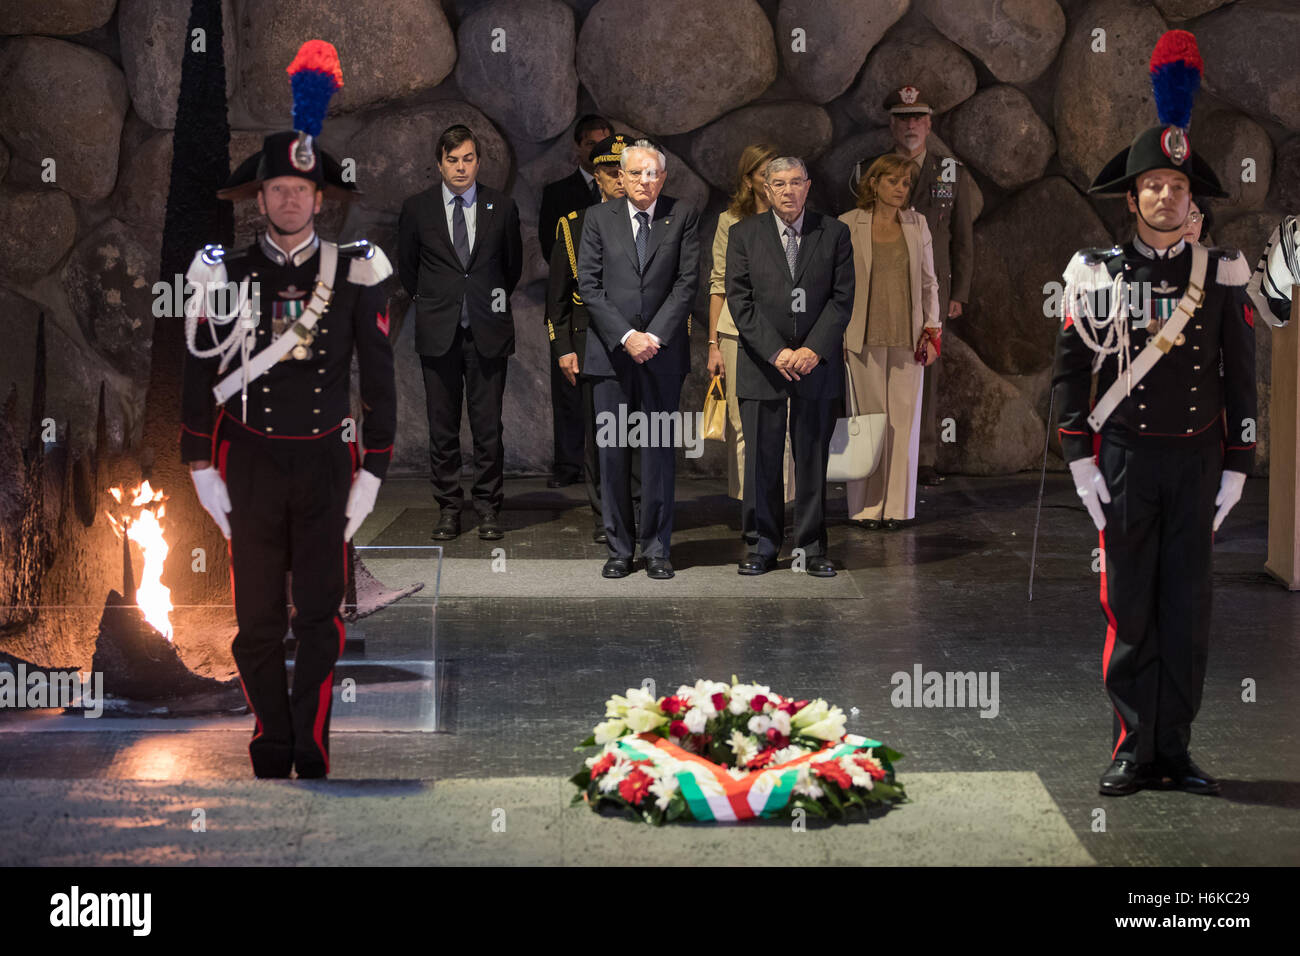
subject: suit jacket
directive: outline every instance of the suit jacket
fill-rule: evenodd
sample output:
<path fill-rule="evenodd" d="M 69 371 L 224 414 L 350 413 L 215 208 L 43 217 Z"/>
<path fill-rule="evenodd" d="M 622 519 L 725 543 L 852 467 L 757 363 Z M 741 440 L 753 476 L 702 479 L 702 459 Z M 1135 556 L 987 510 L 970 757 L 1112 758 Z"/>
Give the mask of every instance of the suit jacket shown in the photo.
<path fill-rule="evenodd" d="M 941 328 L 940 300 L 933 262 L 932 240 L 926 219 L 916 210 L 901 210 L 900 221 L 909 256 L 909 274 L 912 308 L 912 344 L 919 341 L 923 326 Z M 849 227 L 856 263 L 856 287 L 852 315 L 845 333 L 844 347 L 855 353 L 862 353 L 869 319 L 867 312 L 870 296 L 872 256 L 872 212 L 854 208 L 839 218 Z"/>
<path fill-rule="evenodd" d="M 699 279 L 698 211 L 690 205 L 661 194 L 657 202 L 649 236 L 644 274 L 640 273 L 627 198 L 619 198 L 586 209 L 578 258 L 578 290 L 587 308 L 594 335 L 587 336 L 586 374 L 613 377 L 623 336 L 630 330 L 652 333 L 661 341 L 660 351 L 645 366 L 650 374 L 684 376 L 689 370 L 688 317 L 692 309 Z"/>
<path fill-rule="evenodd" d="M 944 157 L 929 145 L 920 177 L 914 185 L 909 205 L 925 217 L 932 237 L 934 266 L 942 315 L 946 317 L 949 299 L 969 303 L 974 257 L 973 239 L 974 189 L 970 175 L 961 162 L 955 160 L 956 181 L 944 180 Z M 871 163 L 861 166 L 864 173 Z"/>
<path fill-rule="evenodd" d="M 543 189 L 538 224 L 538 235 L 544 257 L 549 261 L 557 238 L 556 228 L 559 219 L 566 216 L 569 212 L 584 209 L 593 203 L 591 192 L 580 169 L 575 169 L 571 175 L 546 185 Z"/>
<path fill-rule="evenodd" d="M 585 372 L 587 332 L 589 324 L 588 312 L 578 291 L 577 274 L 577 254 L 580 244 L 583 224 L 587 209 L 571 212 L 557 222 L 556 237 L 551 256 L 546 299 L 546 317 L 549 337 L 553 356 L 557 359 L 569 353 L 577 353 L 580 371 Z"/>
<path fill-rule="evenodd" d="M 514 324 L 509 299 L 521 275 L 523 258 L 518 211 L 514 199 L 481 183 L 477 186 L 475 236 L 468 265 L 463 268 L 453 247 L 440 184 L 407 199 L 400 213 L 398 227 L 398 273 L 403 287 L 414 297 L 415 349 L 420 355 L 441 356 L 449 349 L 460 321 L 462 301 L 468 300 L 468 317 L 478 352 L 488 358 L 507 356 L 514 352 Z M 497 290 L 504 290 L 504 310 L 494 312 L 493 305 L 500 300 Z"/>
<path fill-rule="evenodd" d="M 726 262 L 726 284 L 728 305 L 742 344 L 738 352 L 736 393 L 739 398 L 771 400 L 793 395 L 815 399 L 833 398 L 843 393 L 843 336 L 854 302 L 854 263 L 849 231 L 840 221 L 806 209 L 795 272 L 792 278 L 773 212 L 758 214 L 735 223 L 730 229 Z M 797 349 L 806 345 L 822 359 L 814 370 L 797 381 L 787 381 L 771 363 L 771 358 L 784 348 Z M 802 309 L 795 291 L 802 290 Z"/>

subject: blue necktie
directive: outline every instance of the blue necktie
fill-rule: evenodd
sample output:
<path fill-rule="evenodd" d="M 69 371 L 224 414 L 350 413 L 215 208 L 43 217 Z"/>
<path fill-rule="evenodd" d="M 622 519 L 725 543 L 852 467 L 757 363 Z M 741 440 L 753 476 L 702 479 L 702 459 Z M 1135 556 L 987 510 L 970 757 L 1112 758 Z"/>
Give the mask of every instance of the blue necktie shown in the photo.
<path fill-rule="evenodd" d="M 453 211 L 453 243 L 455 251 L 463 268 L 468 266 L 470 254 L 467 225 L 464 212 L 465 202 L 464 197 L 457 194 L 454 198 Z M 460 323 L 464 328 L 469 326 L 467 294 L 462 300 L 462 305 Z"/>
<path fill-rule="evenodd" d="M 640 211 L 635 214 L 638 225 L 635 237 L 635 242 L 638 260 L 639 271 L 643 272 L 646 261 L 649 226 L 648 212 Z"/>

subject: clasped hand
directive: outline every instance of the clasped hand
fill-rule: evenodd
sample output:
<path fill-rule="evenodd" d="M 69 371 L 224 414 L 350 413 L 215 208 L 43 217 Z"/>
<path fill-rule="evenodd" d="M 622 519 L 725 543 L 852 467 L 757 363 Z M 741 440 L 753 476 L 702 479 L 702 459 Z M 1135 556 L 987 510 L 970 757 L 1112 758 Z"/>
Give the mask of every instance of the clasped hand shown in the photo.
<path fill-rule="evenodd" d="M 808 347 L 802 347 L 796 350 L 788 348 L 782 349 L 773 360 L 773 364 L 787 380 L 796 381 L 813 370 L 820 363 L 820 357 Z"/>
<path fill-rule="evenodd" d="M 647 333 L 634 331 L 628 337 L 624 343 L 624 348 L 638 364 L 643 364 L 659 352 L 659 346 L 653 337 Z"/>

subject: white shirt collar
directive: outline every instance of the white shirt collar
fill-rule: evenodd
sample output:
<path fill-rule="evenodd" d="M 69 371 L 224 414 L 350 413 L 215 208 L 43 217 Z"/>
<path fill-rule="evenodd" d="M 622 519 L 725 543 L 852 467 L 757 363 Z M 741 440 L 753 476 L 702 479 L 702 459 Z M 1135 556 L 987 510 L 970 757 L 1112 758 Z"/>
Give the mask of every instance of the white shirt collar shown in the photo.
<path fill-rule="evenodd" d="M 1158 250 L 1144 242 L 1138 235 L 1133 236 L 1133 245 L 1137 252 L 1149 259 L 1172 259 L 1179 255 L 1186 246 L 1186 241 L 1181 238 L 1173 245 L 1164 250 Z"/>
<path fill-rule="evenodd" d="M 475 204 L 477 189 L 477 182 L 475 181 L 461 194 L 467 207 Z M 450 205 L 453 203 L 455 194 L 451 192 L 444 181 L 441 185 L 442 193 L 444 201 L 444 205 Z"/>
<path fill-rule="evenodd" d="M 320 241 L 314 230 L 308 238 L 291 250 L 287 252 L 270 237 L 269 230 L 262 233 L 262 247 L 268 258 L 281 265 L 291 261 L 295 266 L 300 265 L 313 255 Z"/>
<path fill-rule="evenodd" d="M 639 210 L 629 199 L 627 203 L 630 218 L 634 228 L 634 230 L 637 222 L 636 217 L 637 213 L 643 211 L 647 213 L 649 221 L 653 224 L 655 208 L 657 204 L 657 198 L 646 210 Z"/>
<path fill-rule="evenodd" d="M 797 238 L 802 238 L 803 234 L 803 226 L 806 214 L 806 206 L 794 223 L 789 224 L 794 230 Z M 773 209 L 771 213 L 777 225 L 778 233 L 784 243 L 785 231 L 788 225 Z"/>

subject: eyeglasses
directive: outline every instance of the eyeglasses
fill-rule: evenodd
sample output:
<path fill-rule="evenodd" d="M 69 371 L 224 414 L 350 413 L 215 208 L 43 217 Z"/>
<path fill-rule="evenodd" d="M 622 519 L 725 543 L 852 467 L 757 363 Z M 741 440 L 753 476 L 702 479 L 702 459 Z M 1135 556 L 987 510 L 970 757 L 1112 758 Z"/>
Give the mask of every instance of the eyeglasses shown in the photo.
<path fill-rule="evenodd" d="M 1203 221 L 1204 217 L 1202 213 L 1197 212 L 1189 213 L 1189 221 L 1192 223 L 1199 223 Z"/>
<path fill-rule="evenodd" d="M 656 181 L 662 174 L 662 170 L 653 167 L 645 170 L 638 170 L 630 169 L 624 170 L 624 174 L 630 178 L 635 180 L 650 181 Z"/>
<path fill-rule="evenodd" d="M 789 189 L 799 189 L 808 181 L 803 178 L 796 178 L 788 181 L 780 180 L 768 182 L 769 187 L 776 192 L 780 192 Z"/>

